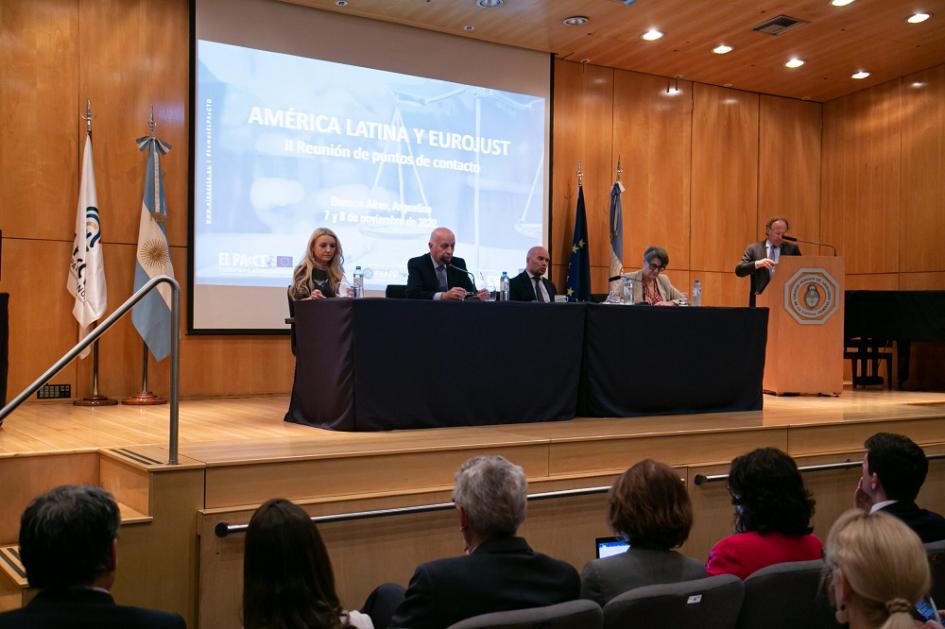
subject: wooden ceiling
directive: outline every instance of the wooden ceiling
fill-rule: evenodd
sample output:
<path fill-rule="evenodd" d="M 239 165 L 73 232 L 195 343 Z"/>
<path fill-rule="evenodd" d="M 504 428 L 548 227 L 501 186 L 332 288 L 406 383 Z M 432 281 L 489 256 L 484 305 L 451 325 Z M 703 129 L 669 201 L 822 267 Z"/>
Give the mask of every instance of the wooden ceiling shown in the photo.
<path fill-rule="evenodd" d="M 629 5 L 620 0 L 506 0 L 499 8 L 483 9 L 473 0 L 349 0 L 344 8 L 335 0 L 283 0 L 296 4 L 555 54 L 557 58 L 671 77 L 678 75 L 690 80 L 777 95 L 824 101 L 945 62 L 945 0 L 858 0 L 845 7 L 833 7 L 828 0 L 637 0 Z M 782 14 L 810 22 L 776 36 L 753 32 L 753 26 Z M 906 18 L 917 11 L 932 13 L 932 18 L 921 24 L 907 24 Z M 654 26 L 666 35 L 655 42 L 643 41 L 640 35 Z M 564 26 L 563 19 L 577 14 L 590 19 L 584 26 Z M 791 70 L 783 65 L 793 55 L 806 60 L 805 66 Z M 735 48 L 726 55 L 713 54 L 712 49 L 722 42 Z M 872 73 L 866 80 L 851 80 L 851 74 L 862 69 Z"/>

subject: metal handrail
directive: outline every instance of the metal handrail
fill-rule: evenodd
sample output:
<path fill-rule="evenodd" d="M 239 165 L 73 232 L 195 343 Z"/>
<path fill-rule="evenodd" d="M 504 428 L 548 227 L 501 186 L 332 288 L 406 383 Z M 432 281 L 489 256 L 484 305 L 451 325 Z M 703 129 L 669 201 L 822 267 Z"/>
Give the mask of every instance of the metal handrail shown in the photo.
<path fill-rule="evenodd" d="M 171 338 L 170 409 L 168 457 L 168 463 L 172 465 L 178 464 L 179 380 L 179 301 L 180 285 L 173 277 L 162 275 L 151 279 L 130 297 L 100 324 L 10 402 L 0 410 L 0 427 L 6 417 L 84 350 L 91 345 L 148 293 L 161 283 L 168 283 L 172 289 L 171 308 Z"/>
<path fill-rule="evenodd" d="M 309 519 L 315 524 L 371 519 L 373 518 L 434 512 L 450 510 L 456 507 L 454 502 L 444 502 L 404 507 L 318 516 L 313 516 Z M 530 501 L 536 501 L 555 498 L 594 495 L 609 492 L 610 486 L 593 487 L 545 492 L 527 495 L 526 499 Z M 223 538 L 235 533 L 245 533 L 248 528 L 248 524 L 229 524 L 225 522 L 219 522 L 214 528 L 215 535 L 219 538 Z"/>
<path fill-rule="evenodd" d="M 798 472 L 817 472 L 841 469 L 846 469 L 858 467 L 862 466 L 862 460 L 856 461 L 849 461 L 838 463 L 823 464 L 799 467 Z M 729 479 L 729 474 L 706 475 L 698 474 L 693 479 L 694 485 L 702 485 L 708 483 L 723 481 Z M 927 455 L 926 460 L 935 460 L 945 458 L 945 454 L 939 454 L 935 455 Z"/>

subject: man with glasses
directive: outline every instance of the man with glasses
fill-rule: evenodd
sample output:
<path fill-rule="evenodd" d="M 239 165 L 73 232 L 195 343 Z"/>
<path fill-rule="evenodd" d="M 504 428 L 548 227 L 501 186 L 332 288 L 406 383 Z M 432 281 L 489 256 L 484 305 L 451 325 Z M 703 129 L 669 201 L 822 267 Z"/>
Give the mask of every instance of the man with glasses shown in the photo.
<path fill-rule="evenodd" d="M 665 249 L 657 246 L 651 246 L 644 252 L 642 269 L 628 275 L 629 279 L 633 280 L 633 303 L 638 304 L 644 303 L 659 306 L 675 306 L 686 300 L 686 296 L 673 287 L 668 277 L 662 274 L 669 262 L 669 256 Z"/>
<path fill-rule="evenodd" d="M 754 308 L 757 295 L 762 293 L 773 275 L 780 256 L 801 256 L 800 248 L 790 242 L 785 242 L 784 235 L 789 230 L 789 224 L 786 218 L 776 217 L 769 219 L 766 223 L 766 240 L 750 244 L 746 249 L 735 270 L 737 277 L 751 276 L 749 306 Z"/>

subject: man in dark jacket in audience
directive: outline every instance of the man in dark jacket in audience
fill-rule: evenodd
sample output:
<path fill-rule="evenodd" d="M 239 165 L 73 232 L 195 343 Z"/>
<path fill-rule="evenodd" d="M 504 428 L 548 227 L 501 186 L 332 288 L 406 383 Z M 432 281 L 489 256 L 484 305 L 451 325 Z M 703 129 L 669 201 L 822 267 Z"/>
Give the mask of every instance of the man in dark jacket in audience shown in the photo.
<path fill-rule="evenodd" d="M 945 539 L 945 518 L 938 514 L 918 507 L 915 500 L 928 473 L 928 461 L 922 449 L 908 437 L 889 433 L 877 433 L 865 441 L 866 451 L 863 462 L 863 472 L 855 494 L 855 503 L 858 508 L 871 512 L 882 510 L 897 517 L 917 533 L 924 543 Z"/>
<path fill-rule="evenodd" d="M 455 476 L 454 500 L 465 545 L 465 556 L 437 560 L 420 565 L 413 575 L 403 601 L 395 611 L 391 626 L 418 629 L 445 627 L 464 619 L 486 613 L 545 606 L 577 599 L 580 591 L 579 575 L 571 565 L 533 551 L 524 539 L 515 535 L 525 516 L 527 485 L 523 469 L 500 456 L 481 456 L 465 461 Z"/>
<path fill-rule="evenodd" d="M 0 629 L 26 628 L 33 629 L 186 629 L 182 616 L 165 612 L 116 605 L 109 591 L 114 582 L 117 556 L 117 539 L 120 522 L 119 509 L 111 495 L 99 486 L 61 486 L 33 500 L 22 515 L 19 538 L 20 554 L 30 586 L 40 590 L 34 599 L 23 608 L 0 614 Z"/>

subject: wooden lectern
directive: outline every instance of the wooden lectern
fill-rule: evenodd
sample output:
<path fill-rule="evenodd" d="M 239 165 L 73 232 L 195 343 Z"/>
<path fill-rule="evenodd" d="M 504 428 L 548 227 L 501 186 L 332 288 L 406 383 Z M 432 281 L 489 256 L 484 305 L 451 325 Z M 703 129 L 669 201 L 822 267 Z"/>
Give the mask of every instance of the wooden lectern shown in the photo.
<path fill-rule="evenodd" d="M 756 306 L 770 309 L 763 387 L 764 391 L 776 394 L 821 394 L 840 395 L 843 385 L 844 284 L 844 260 L 834 256 L 781 256 L 775 272 L 763 293 L 756 298 Z"/>

